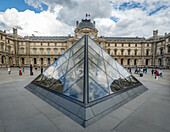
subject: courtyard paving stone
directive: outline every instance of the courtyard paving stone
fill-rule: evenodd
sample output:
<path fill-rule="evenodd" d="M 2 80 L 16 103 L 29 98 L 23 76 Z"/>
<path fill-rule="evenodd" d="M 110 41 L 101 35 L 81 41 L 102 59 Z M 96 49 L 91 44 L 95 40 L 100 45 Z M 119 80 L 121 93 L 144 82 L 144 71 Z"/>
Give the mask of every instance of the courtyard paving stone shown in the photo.
<path fill-rule="evenodd" d="M 87 132 L 105 132 L 109 131 L 116 132 L 169 132 L 170 130 L 170 94 L 170 70 L 163 70 L 163 78 L 159 78 L 157 82 L 151 74 L 149 68 L 148 71 L 150 73 L 145 74 L 142 78 L 135 74 L 134 76 L 138 78 L 149 90 L 145 92 L 131 101 L 114 111 L 95 123 L 91 125 L 86 128 L 84 128 L 60 112 L 36 96 L 25 89 L 24 87 L 31 82 L 34 78 L 40 74 L 40 70 L 34 72 L 34 76 L 29 76 L 29 71 L 26 67 L 23 76 L 18 76 L 18 69 L 12 67 L 12 74 L 8 75 L 7 73 L 7 69 L 0 69 L 0 132 L 61 132 Z"/>

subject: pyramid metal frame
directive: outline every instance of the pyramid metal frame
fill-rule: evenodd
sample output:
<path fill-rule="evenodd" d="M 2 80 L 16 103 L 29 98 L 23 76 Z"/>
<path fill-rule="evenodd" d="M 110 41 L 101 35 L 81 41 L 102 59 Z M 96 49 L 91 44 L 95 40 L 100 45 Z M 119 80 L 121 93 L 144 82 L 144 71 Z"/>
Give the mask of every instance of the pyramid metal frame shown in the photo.
<path fill-rule="evenodd" d="M 144 86 L 138 81 L 138 83 L 129 87 L 105 96 L 91 101 L 90 103 L 89 100 L 89 68 L 88 41 L 88 35 L 85 35 L 65 53 L 64 52 L 63 56 L 72 48 L 83 39 L 84 39 L 84 58 L 83 85 L 83 102 L 80 101 L 76 99 L 63 94 L 48 88 L 42 85 L 36 83 L 35 80 L 41 76 L 43 75 L 38 76 L 36 79 L 26 86 L 26 90 L 27 89 L 60 111 L 72 119 L 76 122 L 84 127 L 86 127 L 91 124 L 102 118 L 109 113 L 118 108 L 121 106 L 147 90 L 148 89 Z M 103 49 L 101 46 L 96 43 L 101 49 Z M 106 68 L 105 63 L 103 59 L 105 70 Z M 81 49 L 82 49 L 82 47 L 76 51 L 77 52 Z M 68 69 L 69 62 L 68 60 L 68 63 L 67 67 Z M 130 76 L 134 79 L 135 79 L 132 75 Z M 106 51 L 105 53 L 110 56 Z M 107 75 L 106 73 L 106 77 L 107 79 Z M 69 60 L 70 58 L 67 59 Z"/>

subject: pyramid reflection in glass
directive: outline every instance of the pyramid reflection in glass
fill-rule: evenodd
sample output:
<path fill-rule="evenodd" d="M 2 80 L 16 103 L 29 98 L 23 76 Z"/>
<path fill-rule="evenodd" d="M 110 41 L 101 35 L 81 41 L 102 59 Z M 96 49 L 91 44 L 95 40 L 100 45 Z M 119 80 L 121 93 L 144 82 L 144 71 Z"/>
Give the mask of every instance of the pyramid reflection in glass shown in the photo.
<path fill-rule="evenodd" d="M 105 115 L 111 112 L 117 104 L 122 103 L 122 105 L 147 90 L 140 82 L 129 73 L 116 61 L 103 49 L 97 44 L 87 35 L 85 35 L 65 53 L 57 60 L 51 65 L 29 85 L 26 88 L 47 102 L 67 115 L 78 123 L 85 127 L 96 121 L 96 120 L 101 118 Z M 96 106 L 99 108 L 96 111 Z"/>

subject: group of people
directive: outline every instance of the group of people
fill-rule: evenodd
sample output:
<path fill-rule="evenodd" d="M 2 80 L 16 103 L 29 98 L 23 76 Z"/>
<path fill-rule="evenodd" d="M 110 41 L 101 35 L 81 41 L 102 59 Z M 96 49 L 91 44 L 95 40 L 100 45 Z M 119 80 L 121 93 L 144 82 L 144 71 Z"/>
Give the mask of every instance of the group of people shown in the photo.
<path fill-rule="evenodd" d="M 143 73 L 147 73 L 147 67 L 142 67 L 144 68 L 140 67 L 142 68 L 138 68 L 136 65 L 135 72 L 133 73 L 138 74 L 141 76 L 139 77 L 143 77 Z"/>
<path fill-rule="evenodd" d="M 25 69 L 23 67 L 21 71 L 21 67 L 19 67 L 19 76 L 22 76 L 22 75 L 25 72 Z M 30 75 L 33 75 L 33 68 L 32 65 L 30 65 Z M 11 74 L 11 69 L 10 66 L 8 66 L 8 74 Z M 43 73 L 43 67 L 41 67 L 41 75 Z M 35 70 L 39 69 L 37 67 L 35 67 Z M 40 67 L 39 67 L 40 68 Z"/>
<path fill-rule="evenodd" d="M 154 73 L 155 74 L 155 78 L 157 81 L 159 76 L 162 77 L 163 77 L 162 69 L 161 68 L 158 73 L 158 70 L 154 69 L 151 70 L 152 75 L 152 77 Z"/>

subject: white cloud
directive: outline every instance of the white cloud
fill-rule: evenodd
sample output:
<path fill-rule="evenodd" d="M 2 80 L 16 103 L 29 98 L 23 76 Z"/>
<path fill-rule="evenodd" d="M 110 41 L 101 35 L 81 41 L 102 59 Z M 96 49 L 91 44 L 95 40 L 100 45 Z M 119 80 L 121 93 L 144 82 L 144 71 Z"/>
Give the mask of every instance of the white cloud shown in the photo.
<path fill-rule="evenodd" d="M 113 0 L 111 4 L 109 0 L 64 0 L 25 0 L 28 4 L 36 8 L 42 8 L 41 4 L 45 4 L 49 7 L 47 11 L 43 11 L 39 13 L 35 13 L 34 11 L 27 10 L 23 12 L 19 12 L 15 9 L 9 9 L 4 12 L 0 12 L 0 28 L 4 28 L 8 30 L 12 29 L 12 27 L 16 27 L 20 28 L 19 33 L 22 35 L 29 35 L 33 34 L 38 35 L 64 35 L 73 34 L 75 28 L 75 24 L 76 20 L 80 20 L 85 17 L 86 12 L 87 13 L 91 14 L 91 19 L 96 21 L 96 27 L 99 32 L 99 36 L 103 35 L 106 36 L 131 36 L 150 37 L 153 30 L 158 29 L 160 34 L 163 34 L 170 31 L 170 1 L 166 0 L 148 0 L 150 1 L 142 0 Z M 110 18 L 112 16 L 118 18 L 117 22 L 112 21 Z M 121 6 L 126 2 L 127 6 L 125 7 Z M 149 14 L 153 12 L 150 16 Z M 136 7 L 133 6 L 138 6 L 138 8 Z M 121 7 L 122 9 L 118 9 Z M 158 8 L 163 7 L 160 9 Z"/>

